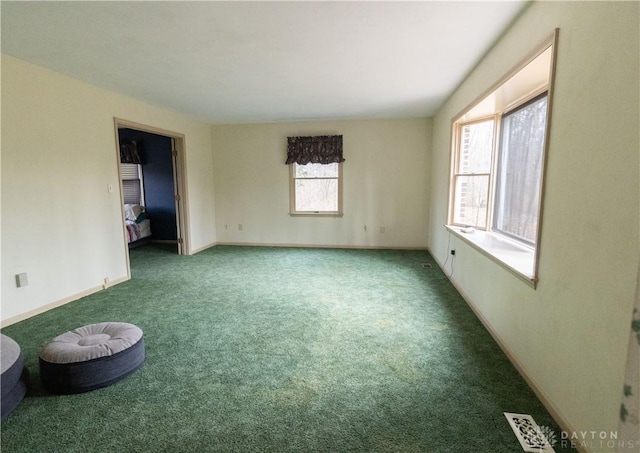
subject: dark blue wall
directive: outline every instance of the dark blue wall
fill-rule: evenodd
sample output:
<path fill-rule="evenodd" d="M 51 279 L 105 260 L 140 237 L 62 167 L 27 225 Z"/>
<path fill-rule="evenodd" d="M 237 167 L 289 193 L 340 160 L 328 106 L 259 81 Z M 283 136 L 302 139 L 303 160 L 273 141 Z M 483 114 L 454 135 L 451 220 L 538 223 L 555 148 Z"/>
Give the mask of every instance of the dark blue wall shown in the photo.
<path fill-rule="evenodd" d="M 171 138 L 140 131 L 128 129 L 119 129 L 119 139 L 130 139 L 138 141 L 141 152 L 146 209 L 151 222 L 152 238 L 156 240 L 177 240 L 177 233 L 176 214 L 174 194 L 174 183 Z"/>

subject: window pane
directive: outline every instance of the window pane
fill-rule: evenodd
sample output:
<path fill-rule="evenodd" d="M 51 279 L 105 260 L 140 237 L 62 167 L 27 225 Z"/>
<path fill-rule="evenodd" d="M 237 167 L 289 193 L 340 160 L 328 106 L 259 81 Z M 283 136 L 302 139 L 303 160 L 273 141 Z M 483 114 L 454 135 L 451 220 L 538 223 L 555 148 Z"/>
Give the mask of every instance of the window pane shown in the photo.
<path fill-rule="evenodd" d="M 322 164 L 311 163 L 306 165 L 292 164 L 295 165 L 295 178 L 311 178 L 338 177 L 338 163 Z"/>
<path fill-rule="evenodd" d="M 477 228 L 485 229 L 487 225 L 487 206 L 489 187 L 489 175 L 477 176 L 459 176 L 456 178 L 454 208 L 454 216 L 453 220 L 454 224 L 473 226 Z"/>
<path fill-rule="evenodd" d="M 490 173 L 493 142 L 494 120 L 485 121 L 462 125 L 460 133 L 460 151 L 458 167 L 458 173 Z"/>
<path fill-rule="evenodd" d="M 532 244 L 536 242 L 537 235 L 540 188 L 541 183 L 547 106 L 547 96 L 544 96 L 510 113 L 504 117 L 501 125 L 502 129 L 496 186 L 496 203 L 494 229 Z"/>
<path fill-rule="evenodd" d="M 338 212 L 338 179 L 297 179 L 295 182 L 295 211 L 323 211 Z"/>

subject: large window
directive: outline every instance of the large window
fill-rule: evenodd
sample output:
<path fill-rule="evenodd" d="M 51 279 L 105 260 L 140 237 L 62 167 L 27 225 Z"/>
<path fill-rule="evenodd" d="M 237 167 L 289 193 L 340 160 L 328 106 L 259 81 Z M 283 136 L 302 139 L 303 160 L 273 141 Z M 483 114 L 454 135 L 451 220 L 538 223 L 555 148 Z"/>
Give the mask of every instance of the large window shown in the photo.
<path fill-rule="evenodd" d="M 535 54 L 491 89 L 485 96 L 454 118 L 452 134 L 452 166 L 450 187 L 449 230 L 535 285 L 537 278 L 537 260 L 542 212 L 545 153 L 547 143 L 556 33 Z"/>
<path fill-rule="evenodd" d="M 469 122 L 460 122 L 457 127 L 458 142 L 453 179 L 454 193 L 452 212 L 452 224 L 486 230 L 492 221 L 492 229 L 526 245 L 535 246 L 537 230 L 547 110 L 547 91 L 530 101 L 519 105 L 507 113 L 492 118 Z M 492 200 L 490 187 L 494 187 Z"/>

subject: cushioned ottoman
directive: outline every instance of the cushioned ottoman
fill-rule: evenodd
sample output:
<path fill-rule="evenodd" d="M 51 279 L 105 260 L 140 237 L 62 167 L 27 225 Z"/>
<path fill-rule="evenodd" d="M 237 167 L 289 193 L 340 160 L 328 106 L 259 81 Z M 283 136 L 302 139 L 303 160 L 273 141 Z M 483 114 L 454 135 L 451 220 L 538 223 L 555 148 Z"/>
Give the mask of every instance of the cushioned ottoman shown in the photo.
<path fill-rule="evenodd" d="M 56 337 L 44 347 L 39 356 L 40 376 L 44 388 L 51 392 L 64 394 L 85 392 L 110 385 L 125 378 L 141 367 L 145 359 L 144 343 L 142 330 L 133 324 L 117 322 L 105 322 L 81 327 Z"/>
<path fill-rule="evenodd" d="M 6 335 L 0 334 L 0 369 L 1 373 L 0 380 L 1 394 L 0 398 L 1 402 L 1 418 L 5 418 L 15 409 L 25 396 L 27 389 L 27 372 L 24 366 L 23 355 L 19 346 L 15 341 Z"/>

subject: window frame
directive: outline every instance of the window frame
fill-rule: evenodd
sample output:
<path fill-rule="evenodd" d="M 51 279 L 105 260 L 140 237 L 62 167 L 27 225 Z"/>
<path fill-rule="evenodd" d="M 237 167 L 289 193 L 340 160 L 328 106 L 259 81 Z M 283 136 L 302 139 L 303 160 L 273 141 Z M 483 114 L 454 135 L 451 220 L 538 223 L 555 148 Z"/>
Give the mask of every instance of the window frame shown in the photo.
<path fill-rule="evenodd" d="M 451 153 L 447 226 L 447 230 L 511 272 L 534 288 L 538 281 L 538 268 L 542 228 L 546 166 L 552 117 L 553 94 L 559 29 L 555 29 L 552 35 L 545 40 L 533 51 L 510 71 L 452 119 L 451 128 Z M 504 117 L 514 111 L 522 108 L 546 93 L 547 99 L 545 126 L 543 140 L 541 176 L 537 215 L 536 242 L 531 244 L 495 230 L 494 218 L 498 159 L 502 140 L 501 124 Z M 462 129 L 465 125 L 495 118 L 486 228 L 476 228 L 468 229 L 466 224 L 454 223 L 456 201 L 456 180 L 460 158 Z M 512 80 L 520 76 L 530 64 L 542 57 L 549 50 L 548 75 L 546 83 L 530 87 L 517 97 L 508 98 L 505 105 L 499 106 L 496 99 Z M 485 109 L 488 100 L 496 103 L 491 107 Z"/>
<path fill-rule="evenodd" d="M 296 178 L 296 167 L 297 163 L 294 162 L 289 165 L 289 173 L 290 201 L 289 212 L 290 216 L 330 217 L 343 217 L 343 164 L 342 162 L 336 162 L 338 169 L 338 177 L 310 178 Z M 299 179 L 324 179 L 337 180 L 337 198 L 338 209 L 335 211 L 302 211 L 296 210 L 296 181 Z M 330 165 L 328 164 L 318 164 L 321 165 Z"/>

